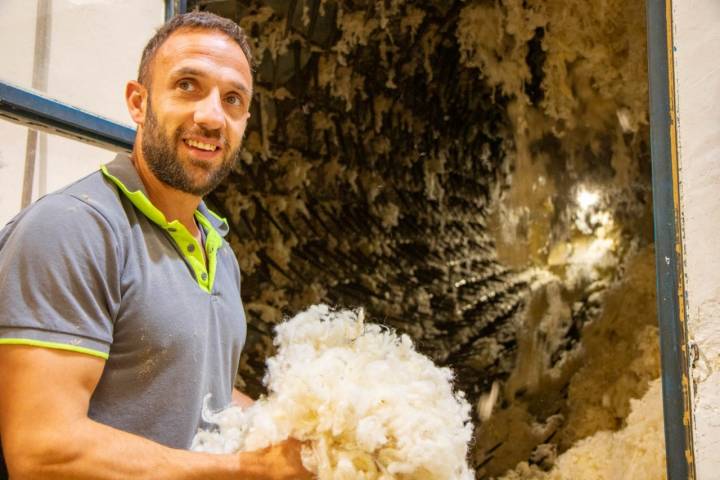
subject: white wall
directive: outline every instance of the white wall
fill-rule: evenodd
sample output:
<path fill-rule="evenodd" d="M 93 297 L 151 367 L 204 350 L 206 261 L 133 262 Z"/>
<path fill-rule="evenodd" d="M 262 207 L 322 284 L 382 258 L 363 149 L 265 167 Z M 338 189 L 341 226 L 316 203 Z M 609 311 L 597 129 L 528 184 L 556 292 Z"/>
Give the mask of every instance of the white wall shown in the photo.
<path fill-rule="evenodd" d="M 699 355 L 692 370 L 695 392 L 693 400 L 695 457 L 698 479 L 720 479 L 720 55 L 720 3 L 716 0 L 677 0 L 673 2 L 673 17 L 675 56 L 675 69 L 682 223 L 689 338 L 690 343 L 696 345 Z"/>
<path fill-rule="evenodd" d="M 164 20 L 164 0 L 51 0 L 47 95 L 92 112 L 129 125 L 130 121 L 123 99 L 125 81 L 136 77 L 137 67 L 143 46 Z M 0 70 L 0 80 L 28 88 L 32 87 L 37 5 L 37 0 L 0 0 L 0 56 L 3 60 Z M 35 171 L 33 198 L 54 190 L 94 170 L 114 157 L 114 153 L 60 137 L 42 134 Z M 27 133 L 25 128 L 0 120 L 0 226 L 4 225 L 20 208 Z"/>

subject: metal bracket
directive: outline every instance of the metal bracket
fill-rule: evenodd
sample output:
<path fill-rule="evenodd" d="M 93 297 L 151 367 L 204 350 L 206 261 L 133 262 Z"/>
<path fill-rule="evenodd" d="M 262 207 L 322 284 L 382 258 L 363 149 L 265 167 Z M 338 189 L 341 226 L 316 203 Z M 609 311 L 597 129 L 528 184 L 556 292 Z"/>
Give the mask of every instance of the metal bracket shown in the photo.
<path fill-rule="evenodd" d="M 66 137 L 103 148 L 121 152 L 131 152 L 135 137 L 135 130 L 130 127 L 88 112 L 28 90 L 0 81 L 0 118 L 37 130 Z"/>
<path fill-rule="evenodd" d="M 166 21 L 178 14 L 187 13 L 187 0 L 165 0 L 165 19 Z"/>
<path fill-rule="evenodd" d="M 646 0 L 651 153 L 656 264 L 658 317 L 660 333 L 667 470 L 669 480 L 696 479 L 693 451 L 691 399 L 685 303 L 682 246 L 680 230 L 680 207 L 677 201 L 679 197 L 676 119 L 673 66 L 672 19 L 672 0 Z"/>

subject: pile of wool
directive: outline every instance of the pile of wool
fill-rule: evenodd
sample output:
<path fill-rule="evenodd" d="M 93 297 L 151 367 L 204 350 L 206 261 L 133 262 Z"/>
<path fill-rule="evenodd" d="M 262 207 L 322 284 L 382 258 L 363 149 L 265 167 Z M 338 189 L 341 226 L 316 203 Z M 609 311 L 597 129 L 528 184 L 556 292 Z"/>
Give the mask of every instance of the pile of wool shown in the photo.
<path fill-rule="evenodd" d="M 512 471 L 506 473 L 501 480 L 573 480 L 577 479 L 592 480 L 622 479 L 643 480 L 664 480 L 666 475 L 664 432 L 661 381 L 657 379 L 652 382 L 649 389 L 641 399 L 631 400 L 632 408 L 625 425 L 620 431 L 602 431 L 579 441 L 570 449 L 559 456 L 552 471 L 545 472 L 525 462 L 521 463 Z"/>
<path fill-rule="evenodd" d="M 204 409 L 204 419 L 218 426 L 215 430 L 198 432 L 193 442 L 192 450 L 219 453 L 257 450 L 291 437 L 306 442 L 302 455 L 305 467 L 320 479 L 343 480 L 378 479 L 469 480 L 475 477 L 467 464 L 468 444 L 473 434 L 469 416 L 470 407 L 461 392 L 453 393 L 451 370 L 437 367 L 426 357 L 416 352 L 410 339 L 378 325 L 363 323 L 363 311 L 333 310 L 325 305 L 317 305 L 276 327 L 277 354 L 267 360 L 267 371 L 264 381 L 269 393 L 248 408 L 231 407 L 215 414 Z"/>

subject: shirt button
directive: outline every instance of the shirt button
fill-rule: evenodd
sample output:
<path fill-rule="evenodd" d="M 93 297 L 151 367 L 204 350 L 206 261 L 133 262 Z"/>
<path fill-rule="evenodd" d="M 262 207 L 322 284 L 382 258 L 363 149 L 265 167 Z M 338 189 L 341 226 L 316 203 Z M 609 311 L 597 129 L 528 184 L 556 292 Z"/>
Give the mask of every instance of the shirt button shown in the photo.
<path fill-rule="evenodd" d="M 194 252 L 195 248 L 196 247 L 192 244 L 189 244 L 187 247 L 188 252 Z"/>
<path fill-rule="evenodd" d="M 166 230 L 169 230 L 167 231 L 173 233 L 177 231 L 176 228 L 172 227 L 170 227 Z"/>
<path fill-rule="evenodd" d="M 207 273 L 204 273 L 204 271 L 201 275 L 201 279 L 204 281 L 206 281 L 208 277 Z"/>

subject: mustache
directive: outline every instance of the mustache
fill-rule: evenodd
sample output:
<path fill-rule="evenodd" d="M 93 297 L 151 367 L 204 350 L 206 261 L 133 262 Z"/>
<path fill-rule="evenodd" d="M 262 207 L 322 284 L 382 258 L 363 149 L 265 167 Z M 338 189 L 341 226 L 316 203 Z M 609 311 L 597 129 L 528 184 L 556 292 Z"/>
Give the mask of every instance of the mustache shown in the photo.
<path fill-rule="evenodd" d="M 215 140 L 219 140 L 223 145 L 224 147 L 228 146 L 228 142 L 226 137 L 218 130 L 212 130 L 201 127 L 196 125 L 196 126 L 189 128 L 179 128 L 175 134 L 176 140 L 179 140 L 187 136 L 199 136 Z"/>

